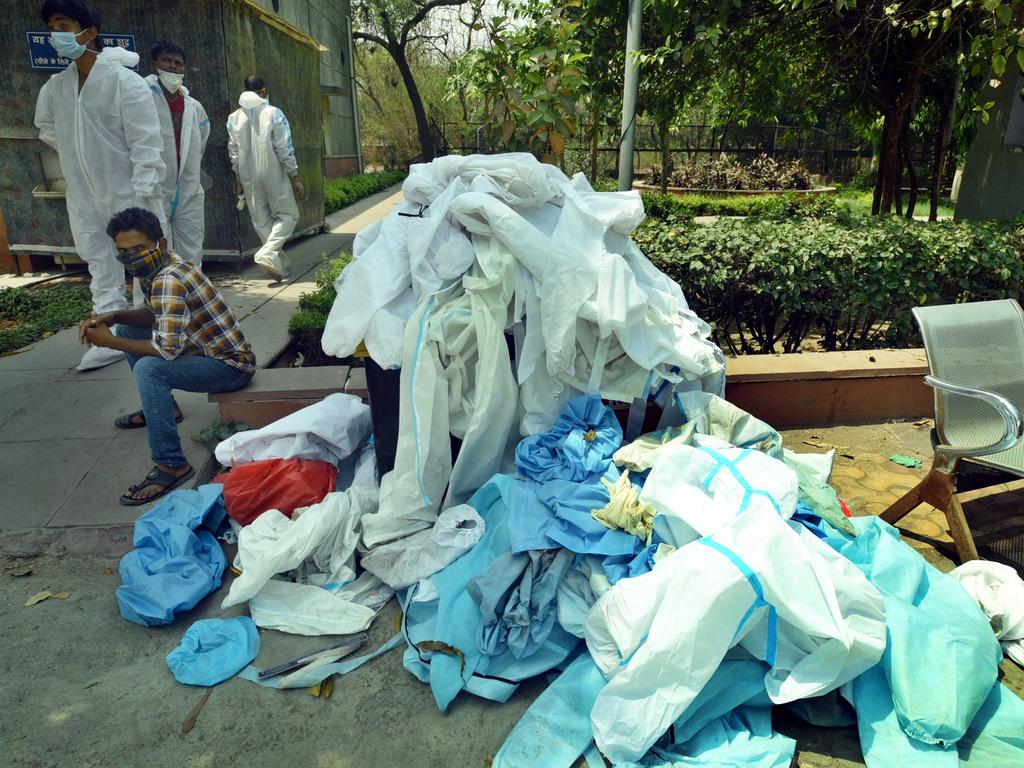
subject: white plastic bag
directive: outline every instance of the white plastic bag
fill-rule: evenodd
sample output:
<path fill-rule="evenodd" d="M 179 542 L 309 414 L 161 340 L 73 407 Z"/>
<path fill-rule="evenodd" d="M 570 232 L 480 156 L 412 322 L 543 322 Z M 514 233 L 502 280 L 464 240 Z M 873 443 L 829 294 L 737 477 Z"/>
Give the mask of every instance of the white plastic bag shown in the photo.
<path fill-rule="evenodd" d="M 318 569 L 327 573 L 323 583 L 354 577 L 354 559 L 360 533 L 360 521 L 363 515 L 375 507 L 377 494 L 376 489 L 355 487 L 343 492 L 330 494 L 319 504 L 297 510 L 292 520 L 275 509 L 264 513 L 240 532 L 238 546 L 242 573 L 233 582 L 222 604 L 223 608 L 242 603 L 257 594 L 274 575 L 295 569 L 315 554 Z"/>
<path fill-rule="evenodd" d="M 956 567 L 949 575 L 956 579 L 979 605 L 989 622 L 996 636 L 1002 643 L 1004 652 L 1020 665 L 1024 666 L 1024 582 L 1013 567 L 989 561 L 975 560 Z"/>
<path fill-rule="evenodd" d="M 458 505 L 441 513 L 433 527 L 392 543 L 380 546 L 363 556 L 361 563 L 365 570 L 377 576 L 394 589 L 402 589 L 430 576 L 443 568 L 474 546 L 485 533 L 485 522 L 470 505 Z"/>
<path fill-rule="evenodd" d="M 217 459 L 223 466 L 235 466 L 259 460 L 279 458 L 298 458 L 320 460 L 335 464 L 351 455 L 363 444 L 370 432 L 371 424 L 369 408 L 353 395 L 336 393 L 315 404 L 302 409 L 260 429 L 238 432 L 216 446 L 215 454 Z"/>
<path fill-rule="evenodd" d="M 316 586 L 271 579 L 249 601 L 250 615 L 258 626 L 294 634 L 307 635 L 340 635 L 358 633 L 368 628 L 377 612 L 371 608 L 346 600 L 337 594 Z"/>

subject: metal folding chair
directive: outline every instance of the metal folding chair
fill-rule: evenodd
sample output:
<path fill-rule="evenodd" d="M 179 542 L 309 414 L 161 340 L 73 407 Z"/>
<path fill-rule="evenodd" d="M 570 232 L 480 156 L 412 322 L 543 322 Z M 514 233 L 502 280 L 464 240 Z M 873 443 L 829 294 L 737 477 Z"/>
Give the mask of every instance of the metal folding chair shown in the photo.
<path fill-rule="evenodd" d="M 979 558 L 977 549 L 957 494 L 956 473 L 960 461 L 968 461 L 1024 477 L 1024 425 L 1019 408 L 1024 407 L 1024 312 L 1015 300 L 1001 300 L 915 308 L 912 313 L 922 333 L 931 373 L 924 381 L 935 389 L 935 432 L 937 439 L 932 466 L 926 478 L 880 515 L 887 522 L 894 525 L 923 502 L 944 511 L 961 562 Z"/>

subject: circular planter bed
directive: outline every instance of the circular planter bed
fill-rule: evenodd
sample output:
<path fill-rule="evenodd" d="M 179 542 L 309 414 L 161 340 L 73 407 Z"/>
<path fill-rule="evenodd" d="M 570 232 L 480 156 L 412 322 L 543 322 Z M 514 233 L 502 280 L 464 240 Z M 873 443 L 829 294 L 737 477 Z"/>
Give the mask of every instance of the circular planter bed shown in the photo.
<path fill-rule="evenodd" d="M 837 188 L 829 186 L 816 187 L 808 189 L 769 189 L 755 190 L 733 189 L 704 189 L 675 187 L 669 186 L 666 191 L 674 196 L 695 195 L 700 195 L 712 197 L 740 197 L 763 196 L 778 196 L 788 193 L 792 193 L 802 196 L 831 195 L 837 193 Z M 648 191 L 660 192 L 660 186 L 639 182 L 633 182 L 633 188 Z"/>

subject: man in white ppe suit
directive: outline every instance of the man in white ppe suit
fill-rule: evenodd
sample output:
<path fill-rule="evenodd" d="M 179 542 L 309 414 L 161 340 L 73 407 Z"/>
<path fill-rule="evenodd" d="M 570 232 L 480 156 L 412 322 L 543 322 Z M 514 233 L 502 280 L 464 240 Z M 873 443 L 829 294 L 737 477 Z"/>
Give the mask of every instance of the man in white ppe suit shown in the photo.
<path fill-rule="evenodd" d="M 204 108 L 182 84 L 185 76 L 185 51 L 173 42 L 161 41 L 152 46 L 151 56 L 156 72 L 145 78 L 150 87 L 159 118 L 163 145 L 163 159 L 167 170 L 162 185 L 164 208 L 167 219 L 169 248 L 181 258 L 197 266 L 201 266 L 204 234 L 204 208 L 205 196 L 201 181 L 201 164 L 210 131 L 210 121 Z"/>
<path fill-rule="evenodd" d="M 99 315 L 126 309 L 124 269 L 117 260 L 113 243 L 104 230 L 113 213 L 134 206 L 150 210 L 165 222 L 160 187 L 165 172 L 158 119 L 152 94 L 144 80 L 129 68 L 138 64 L 139 56 L 120 47 L 103 49 L 99 39 L 100 15 L 81 0 L 45 0 L 40 15 L 51 31 L 51 43 L 60 55 L 72 60 L 65 70 L 52 76 L 43 86 L 38 97 L 34 122 L 40 133 L 40 139 L 57 151 L 66 185 L 66 203 L 76 251 L 89 267 L 94 314 Z M 122 352 L 93 346 L 86 351 L 78 367 L 80 371 L 103 367 L 123 358 Z"/>
<path fill-rule="evenodd" d="M 283 248 L 300 218 L 296 198 L 304 197 L 304 189 L 300 181 L 288 122 L 282 110 L 270 105 L 265 81 L 260 76 L 250 75 L 245 82 L 245 90 L 239 98 L 240 108 L 229 116 L 227 124 L 229 155 L 238 185 L 244 193 L 252 223 L 263 244 L 253 258 L 271 280 L 282 280 L 288 278 L 289 266 Z"/>

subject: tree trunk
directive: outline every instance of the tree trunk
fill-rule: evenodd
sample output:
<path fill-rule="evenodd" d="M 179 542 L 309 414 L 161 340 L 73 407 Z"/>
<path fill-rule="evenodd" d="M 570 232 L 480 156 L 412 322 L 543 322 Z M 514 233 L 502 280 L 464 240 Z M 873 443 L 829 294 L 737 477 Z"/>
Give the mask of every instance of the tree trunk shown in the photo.
<path fill-rule="evenodd" d="M 911 221 L 914 215 L 918 194 L 918 178 L 913 165 L 908 137 L 902 143 L 902 152 L 905 163 L 910 185 L 910 190 L 906 212 L 906 218 Z"/>
<path fill-rule="evenodd" d="M 929 221 L 936 221 L 939 202 L 942 189 L 942 182 L 945 176 L 948 157 L 951 141 L 954 112 L 961 84 L 961 77 L 959 68 L 957 68 L 951 91 L 943 96 L 939 106 L 940 112 L 940 121 L 935 143 L 931 179 Z"/>
<path fill-rule="evenodd" d="M 661 166 L 660 189 L 662 194 L 667 194 L 670 159 L 669 132 L 669 127 L 666 122 L 658 126 L 659 134 L 659 139 L 661 146 Z"/>
<path fill-rule="evenodd" d="M 902 125 L 898 116 L 892 113 L 887 113 L 884 117 L 880 151 L 878 179 L 878 209 L 874 213 L 885 214 L 891 213 L 894 204 L 902 166 L 899 151 L 899 144 L 902 131 Z"/>
<path fill-rule="evenodd" d="M 592 185 L 597 183 L 599 170 L 598 163 L 599 144 L 598 125 L 598 110 L 594 108 L 591 118 L 590 143 L 590 180 Z"/>
<path fill-rule="evenodd" d="M 404 48 L 396 44 L 389 46 L 388 50 L 394 61 L 401 75 L 411 103 L 415 117 L 422 158 L 422 162 L 431 162 L 435 157 L 436 151 L 423 102 L 410 66 L 406 58 Z"/>
<path fill-rule="evenodd" d="M 879 206 L 879 213 L 891 213 L 902 174 L 903 165 L 900 150 L 901 140 L 912 117 L 927 61 L 927 42 L 919 39 L 918 50 L 902 88 L 890 106 L 885 112 L 880 153 L 880 167 L 879 172 L 881 183 Z"/>

